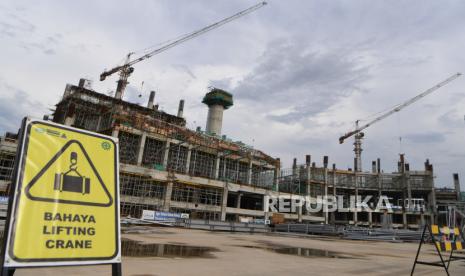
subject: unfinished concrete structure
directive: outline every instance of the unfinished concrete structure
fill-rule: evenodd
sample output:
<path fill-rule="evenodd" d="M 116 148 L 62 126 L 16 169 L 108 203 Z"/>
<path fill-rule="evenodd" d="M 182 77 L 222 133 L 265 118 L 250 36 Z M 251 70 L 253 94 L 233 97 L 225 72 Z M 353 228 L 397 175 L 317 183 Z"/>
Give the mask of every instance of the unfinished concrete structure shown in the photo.
<path fill-rule="evenodd" d="M 304 164 L 298 164 L 296 158 L 291 168 L 282 170 L 279 158 L 274 158 L 241 142 L 234 142 L 221 134 L 221 122 L 213 123 L 215 131 L 188 130 L 183 114 L 184 100 L 180 102 L 177 117 L 158 110 L 155 101 L 155 92 L 151 92 L 147 108 L 93 91 L 83 85 L 67 85 L 62 98 L 58 103 L 53 118 L 54 122 L 118 137 L 120 149 L 121 216 L 141 217 L 142 210 L 158 210 L 188 213 L 193 218 L 228 221 L 238 220 L 239 216 L 254 218 L 269 218 L 272 214 L 263 208 L 265 196 L 315 196 L 336 195 L 347 199 L 351 196 L 372 196 L 374 200 L 385 195 L 394 206 L 392 214 L 384 210 L 373 212 L 360 211 L 351 207 L 348 212 L 311 212 L 304 207 L 284 214 L 286 220 L 291 221 L 364 225 L 373 227 L 388 226 L 407 228 L 418 228 L 424 221 L 436 219 L 436 199 L 432 165 L 426 160 L 424 170 L 413 171 L 403 157 L 399 159 L 397 172 L 388 173 L 382 172 L 380 159 L 373 162 L 371 173 L 337 169 L 335 164 L 329 169 L 329 158 L 325 156 L 318 167 L 308 154 Z M 5 184 L 11 176 L 16 142 L 14 135 L 9 134 L 0 141 L 0 182 Z M 204 102 L 210 106 L 219 105 L 225 108 L 232 105 L 232 95 L 224 91 L 215 89 L 205 95 Z"/>
<path fill-rule="evenodd" d="M 11 182 L 12 175 L 14 167 L 15 158 L 16 158 L 17 141 L 18 135 L 8 132 L 2 137 L 0 137 L 0 195 L 5 195 Z"/>
<path fill-rule="evenodd" d="M 275 190 L 279 168 L 277 160 L 240 142 L 234 142 L 225 136 L 220 136 L 222 116 L 216 107 L 226 108 L 232 105 L 232 95 L 219 89 L 213 89 L 204 97 L 204 102 L 216 110 L 209 113 L 211 120 L 209 132 L 188 129 L 183 114 L 184 100 L 180 101 L 177 116 L 158 111 L 154 103 L 155 93 L 151 93 L 147 108 L 98 93 L 80 86 L 67 85 L 62 99 L 57 105 L 53 121 L 59 123 L 114 136 L 119 138 L 120 154 L 121 214 L 139 218 L 143 209 L 190 213 L 192 218 L 214 219 L 218 220 L 235 219 L 237 215 L 263 217 L 263 195 Z"/>

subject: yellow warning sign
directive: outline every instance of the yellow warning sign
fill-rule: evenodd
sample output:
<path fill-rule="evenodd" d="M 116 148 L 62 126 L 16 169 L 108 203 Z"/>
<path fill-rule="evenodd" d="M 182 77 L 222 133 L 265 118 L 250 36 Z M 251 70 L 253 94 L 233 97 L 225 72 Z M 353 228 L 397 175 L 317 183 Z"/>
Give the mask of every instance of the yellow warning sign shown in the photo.
<path fill-rule="evenodd" d="M 117 143 L 110 137 L 43 121 L 30 121 L 25 124 L 18 175 L 16 185 L 16 195 L 12 212 L 12 217 L 9 229 L 5 265 L 16 266 L 31 266 L 54 264 L 100 263 L 120 261 L 118 179 Z"/>
<path fill-rule="evenodd" d="M 106 186 L 81 142 L 74 140 L 69 140 L 51 159 L 30 182 L 26 187 L 25 191 L 27 196 L 32 200 L 95 206 L 111 206 L 113 200 Z"/>

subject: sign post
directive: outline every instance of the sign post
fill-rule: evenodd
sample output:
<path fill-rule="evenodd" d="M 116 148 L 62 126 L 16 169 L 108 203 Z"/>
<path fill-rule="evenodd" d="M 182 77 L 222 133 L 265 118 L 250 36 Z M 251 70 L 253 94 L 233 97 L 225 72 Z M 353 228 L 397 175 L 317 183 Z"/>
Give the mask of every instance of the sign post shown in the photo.
<path fill-rule="evenodd" d="M 119 164 L 117 139 L 100 134 L 43 121 L 25 118 L 23 121 L 17 155 L 14 177 L 10 190 L 9 211 L 2 251 L 2 275 L 10 275 L 17 268 L 27 267 L 112 264 L 113 275 L 121 275 L 120 227 L 119 220 Z"/>

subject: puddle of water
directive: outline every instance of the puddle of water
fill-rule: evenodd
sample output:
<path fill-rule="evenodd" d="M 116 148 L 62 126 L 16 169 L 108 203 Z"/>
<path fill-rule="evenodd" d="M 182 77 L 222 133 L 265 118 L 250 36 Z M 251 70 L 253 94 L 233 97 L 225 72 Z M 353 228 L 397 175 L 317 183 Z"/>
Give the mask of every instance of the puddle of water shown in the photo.
<path fill-rule="evenodd" d="M 309 248 L 293 247 L 271 247 L 249 246 L 242 246 L 248 248 L 256 248 L 274 252 L 276 253 L 283 254 L 299 256 L 311 258 L 318 257 L 330 258 L 351 259 L 355 259 L 355 257 L 344 253 L 326 250 Z"/>
<path fill-rule="evenodd" d="M 123 256 L 138 257 L 151 257 L 180 258 L 202 257 L 203 258 L 215 258 L 210 252 L 218 251 L 213 248 L 209 247 L 202 247 L 190 246 L 175 244 L 152 244 L 126 239 L 122 239 L 121 244 L 122 254 Z"/>
<path fill-rule="evenodd" d="M 308 248 L 292 247 L 286 247 L 282 248 L 269 248 L 268 250 L 281 254 L 294 255 L 306 257 L 318 257 L 333 258 L 350 259 L 353 257 L 343 255 L 342 253 L 332 251 L 317 249 Z"/>
<path fill-rule="evenodd" d="M 134 226 L 124 227 L 125 226 L 121 227 L 121 232 L 124 234 L 173 234 L 172 232 L 166 231 L 164 227 L 150 226 L 151 227 L 143 226 Z"/>

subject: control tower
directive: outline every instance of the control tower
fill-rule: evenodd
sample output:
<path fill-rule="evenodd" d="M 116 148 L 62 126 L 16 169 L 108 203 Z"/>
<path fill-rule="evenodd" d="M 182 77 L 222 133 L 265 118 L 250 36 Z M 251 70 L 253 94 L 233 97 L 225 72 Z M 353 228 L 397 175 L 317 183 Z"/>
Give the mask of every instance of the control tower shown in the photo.
<path fill-rule="evenodd" d="M 208 113 L 206 128 L 206 132 L 212 134 L 221 135 L 223 112 L 226 108 L 227 109 L 233 105 L 233 98 L 232 94 L 220 89 L 216 88 L 212 88 L 204 97 L 202 103 L 206 104 L 209 108 Z"/>

